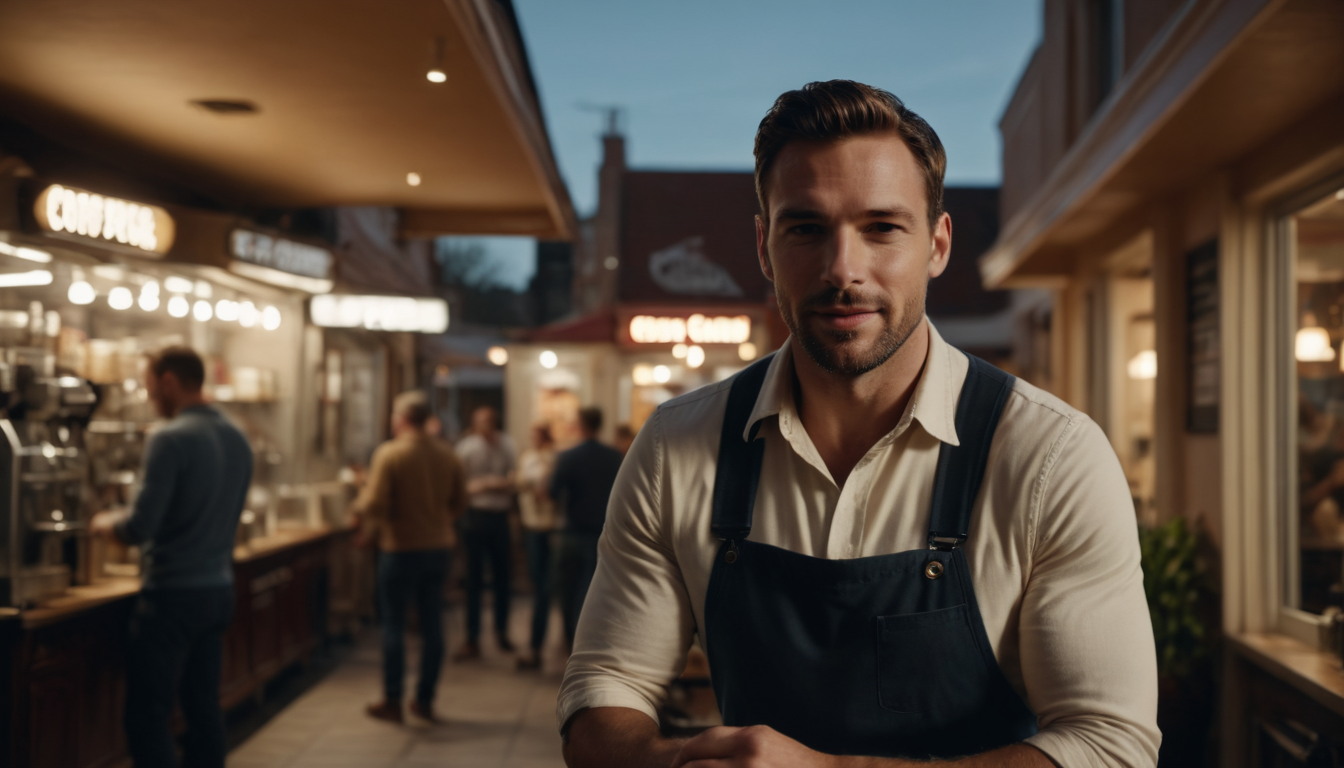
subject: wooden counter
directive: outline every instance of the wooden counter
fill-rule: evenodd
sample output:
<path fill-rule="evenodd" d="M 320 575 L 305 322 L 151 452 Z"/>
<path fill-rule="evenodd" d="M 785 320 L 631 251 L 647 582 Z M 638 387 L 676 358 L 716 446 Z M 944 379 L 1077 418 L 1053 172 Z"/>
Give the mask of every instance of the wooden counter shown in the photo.
<path fill-rule="evenodd" d="M 1279 765 L 1267 727 L 1287 731 L 1286 722 L 1304 726 L 1336 749 L 1344 748 L 1344 675 L 1338 658 L 1282 634 L 1241 634 L 1229 638 L 1231 653 L 1228 658 L 1225 705 L 1228 710 L 1224 720 L 1223 753 L 1229 765 L 1254 767 Z"/>
<path fill-rule="evenodd" d="M 122 726 L 125 689 L 124 659 L 128 624 L 139 589 L 139 579 L 117 578 L 69 590 L 65 595 L 28 610 L 0 610 L 0 691 L 7 693 L 0 702 L 0 763 L 14 767 L 93 768 L 128 764 Z M 226 638 L 221 697 L 226 709 L 261 693 L 266 683 L 292 664 L 304 663 L 325 639 L 330 564 L 333 553 L 350 547 L 349 532 L 323 529 L 286 532 L 235 549 L 235 615 Z"/>

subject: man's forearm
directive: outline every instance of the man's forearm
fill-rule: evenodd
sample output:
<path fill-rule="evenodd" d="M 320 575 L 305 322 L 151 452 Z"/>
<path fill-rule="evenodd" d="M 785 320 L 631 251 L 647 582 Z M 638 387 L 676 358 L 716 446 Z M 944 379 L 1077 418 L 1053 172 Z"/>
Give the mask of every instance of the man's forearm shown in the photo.
<path fill-rule="evenodd" d="M 1024 744 L 1015 744 L 982 754 L 947 760 L 923 761 L 899 759 L 858 757 L 839 758 L 835 768 L 914 768 L 918 766 L 943 765 L 959 768 L 1056 768 L 1056 764 L 1042 752 L 1031 746 Z"/>
<path fill-rule="evenodd" d="M 669 768 L 683 741 L 663 738 L 656 723 L 641 711 L 619 707 L 601 707 L 583 710 L 571 718 L 563 750 L 568 768 Z"/>

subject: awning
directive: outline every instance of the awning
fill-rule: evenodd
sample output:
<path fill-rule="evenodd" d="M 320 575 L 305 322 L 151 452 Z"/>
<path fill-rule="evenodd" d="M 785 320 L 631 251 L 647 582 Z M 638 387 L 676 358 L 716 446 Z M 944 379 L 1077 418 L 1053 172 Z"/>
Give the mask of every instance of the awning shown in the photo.
<path fill-rule="evenodd" d="M 24 158 L 41 177 L 116 194 L 116 185 L 140 186 L 132 200 L 152 192 L 154 202 L 229 209 L 381 206 L 401 209 L 402 236 L 413 238 L 449 233 L 492 233 L 568 239 L 574 230 L 574 212 L 556 167 L 511 3 L 500 0 L 328 0 L 321 2 L 162 3 L 157 0 L 54 0 L 42 3 L 0 3 L 0 149 Z M 435 84 L 425 77 L 432 68 L 442 69 L 447 81 Z"/>
<path fill-rule="evenodd" d="M 1279 140 L 1283 153 L 1295 152 L 1304 136 L 1282 136 L 1293 126 L 1339 134 L 1344 107 L 1344 3 L 1328 0 L 1236 0 L 1222 3 L 1188 3 L 1137 64 L 1038 190 L 1005 224 L 996 243 L 980 264 L 983 281 L 990 288 L 1052 284 L 1072 271 L 1074 259 L 1091 240 L 1154 202 L 1232 166 L 1251 151 Z"/>

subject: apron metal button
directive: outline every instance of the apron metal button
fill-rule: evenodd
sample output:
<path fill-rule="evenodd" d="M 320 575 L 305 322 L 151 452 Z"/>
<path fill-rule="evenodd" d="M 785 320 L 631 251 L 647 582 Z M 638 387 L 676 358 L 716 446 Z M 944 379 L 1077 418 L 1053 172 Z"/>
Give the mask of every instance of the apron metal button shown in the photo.
<path fill-rule="evenodd" d="M 729 549 L 725 554 L 724 559 L 726 563 L 731 564 L 735 563 L 739 554 L 735 548 L 733 549 Z"/>
<path fill-rule="evenodd" d="M 924 572 L 928 579 L 935 580 L 941 577 L 944 572 L 944 565 L 939 561 L 934 560 L 927 563 Z"/>

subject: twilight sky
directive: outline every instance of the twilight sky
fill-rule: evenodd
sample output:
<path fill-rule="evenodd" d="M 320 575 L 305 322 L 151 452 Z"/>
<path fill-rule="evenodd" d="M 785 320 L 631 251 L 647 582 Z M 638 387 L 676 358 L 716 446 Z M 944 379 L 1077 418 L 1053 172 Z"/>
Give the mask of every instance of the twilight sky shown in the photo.
<path fill-rule="evenodd" d="M 612 105 L 622 107 L 629 163 L 635 168 L 751 170 L 752 140 L 758 122 L 778 94 L 813 80 L 850 78 L 891 90 L 932 124 L 949 152 L 948 183 L 997 184 L 1001 174 L 997 121 L 1040 36 L 1040 0 L 631 0 L 514 0 L 560 168 L 581 217 L 594 210 L 603 116 L 584 107 Z M 533 272 L 530 241 L 514 238 L 488 238 L 490 254 L 501 263 L 501 278 L 521 288 Z"/>

